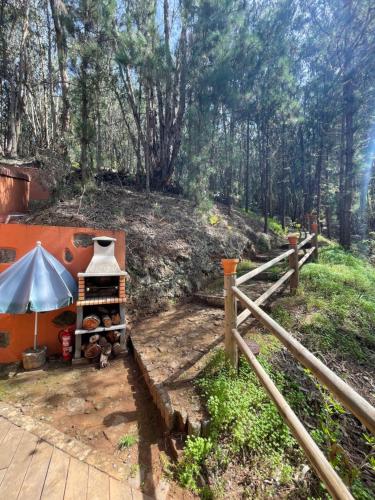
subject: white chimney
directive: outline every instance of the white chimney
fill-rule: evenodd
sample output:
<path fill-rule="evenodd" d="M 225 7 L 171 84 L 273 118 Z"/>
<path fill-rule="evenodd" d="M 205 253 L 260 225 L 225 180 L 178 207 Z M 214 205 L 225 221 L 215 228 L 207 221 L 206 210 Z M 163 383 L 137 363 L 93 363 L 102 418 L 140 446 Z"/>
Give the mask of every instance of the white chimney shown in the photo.
<path fill-rule="evenodd" d="M 83 273 L 79 273 L 78 276 L 116 276 L 125 275 L 125 271 L 121 271 L 121 270 L 115 257 L 115 243 L 116 239 L 110 237 L 102 236 L 93 238 L 94 246 L 94 254 L 85 272 Z"/>

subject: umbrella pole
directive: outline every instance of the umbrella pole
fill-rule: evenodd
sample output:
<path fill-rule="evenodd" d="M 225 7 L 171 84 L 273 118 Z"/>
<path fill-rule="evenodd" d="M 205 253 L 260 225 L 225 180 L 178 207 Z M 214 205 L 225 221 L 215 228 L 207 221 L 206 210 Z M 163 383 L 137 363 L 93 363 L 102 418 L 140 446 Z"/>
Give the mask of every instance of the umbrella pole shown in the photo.
<path fill-rule="evenodd" d="M 34 331 L 34 349 L 36 352 L 37 347 L 37 343 L 38 325 L 38 312 L 35 312 L 35 316 Z"/>

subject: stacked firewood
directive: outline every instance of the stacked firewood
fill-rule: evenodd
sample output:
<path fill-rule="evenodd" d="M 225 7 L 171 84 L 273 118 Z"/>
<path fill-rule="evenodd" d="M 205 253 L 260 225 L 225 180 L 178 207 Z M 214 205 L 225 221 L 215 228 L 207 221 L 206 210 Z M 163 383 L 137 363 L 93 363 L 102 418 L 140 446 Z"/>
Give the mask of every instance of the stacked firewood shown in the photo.
<path fill-rule="evenodd" d="M 85 358 L 100 362 L 100 368 L 104 368 L 108 366 L 108 361 L 111 356 L 114 357 L 120 354 L 122 350 L 120 343 L 120 332 L 116 330 L 110 330 L 110 331 L 94 334 L 89 337 L 88 342 L 83 344 L 82 348 Z M 82 324 L 83 329 L 90 331 L 102 326 L 107 328 L 120 324 L 121 320 L 119 312 L 115 310 L 109 312 L 106 308 L 98 308 L 97 314 L 91 314 L 85 317 Z"/>
<path fill-rule="evenodd" d="M 88 315 L 89 316 L 84 317 L 82 325 L 83 329 L 88 330 L 93 330 L 99 327 L 99 326 L 103 326 L 107 328 L 115 325 L 119 325 L 121 322 L 121 318 L 119 312 L 115 309 L 109 312 L 107 308 L 101 307 L 97 308 L 97 313 Z"/>
<path fill-rule="evenodd" d="M 89 337 L 88 343 L 84 343 L 82 346 L 82 350 L 85 358 L 95 361 L 99 361 L 100 367 L 104 368 L 108 366 L 108 361 L 111 356 L 115 357 L 121 353 L 122 349 L 120 343 L 120 332 L 116 331 L 109 331 L 104 335 L 94 334 Z"/>

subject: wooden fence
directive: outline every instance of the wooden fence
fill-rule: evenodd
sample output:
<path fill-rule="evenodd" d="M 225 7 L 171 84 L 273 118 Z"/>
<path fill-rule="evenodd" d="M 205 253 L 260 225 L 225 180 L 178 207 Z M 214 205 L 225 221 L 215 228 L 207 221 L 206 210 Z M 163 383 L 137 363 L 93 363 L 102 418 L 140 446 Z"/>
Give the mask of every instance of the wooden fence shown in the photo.
<path fill-rule="evenodd" d="M 237 329 L 251 314 L 277 337 L 299 362 L 309 369 L 320 382 L 327 387 L 342 404 L 346 408 L 356 416 L 371 432 L 375 433 L 375 408 L 371 405 L 354 390 L 309 351 L 289 333 L 259 307 L 274 293 L 289 280 L 291 294 L 296 293 L 299 281 L 299 268 L 310 259 L 317 260 L 318 252 L 317 224 L 312 224 L 312 233 L 298 244 L 298 237 L 294 235 L 288 236 L 290 249 L 277 257 L 238 278 L 236 274 L 237 259 L 222 259 L 224 271 L 225 322 L 225 348 L 228 358 L 235 367 L 238 363 L 238 347 L 252 367 L 262 385 L 276 405 L 280 414 L 303 449 L 311 464 L 333 497 L 339 499 L 353 499 L 352 495 L 282 395 L 241 336 Z M 289 260 L 289 270 L 255 301 L 250 300 L 238 287 L 259 274 L 285 259 Z M 306 246 L 311 241 L 311 246 L 299 261 L 299 250 Z M 244 311 L 237 315 L 237 300 L 244 306 Z"/>

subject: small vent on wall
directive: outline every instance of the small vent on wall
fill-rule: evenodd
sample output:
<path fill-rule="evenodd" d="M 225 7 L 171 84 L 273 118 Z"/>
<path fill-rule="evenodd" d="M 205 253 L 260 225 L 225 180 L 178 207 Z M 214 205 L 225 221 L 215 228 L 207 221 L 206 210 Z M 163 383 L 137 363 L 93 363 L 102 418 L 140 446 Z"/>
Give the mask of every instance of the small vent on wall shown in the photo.
<path fill-rule="evenodd" d="M 68 263 L 72 262 L 74 258 L 72 253 L 69 248 L 65 248 L 64 255 L 64 260 Z"/>
<path fill-rule="evenodd" d="M 95 236 L 94 234 L 84 233 L 75 233 L 73 237 L 73 245 L 77 248 L 82 247 L 86 248 L 87 247 L 93 246 L 93 239 Z"/>
<path fill-rule="evenodd" d="M 16 259 L 16 250 L 12 248 L 0 248 L 0 263 L 6 264 L 7 263 L 11 263 L 15 261 Z"/>
<path fill-rule="evenodd" d="M 8 332 L 0 331 L 0 348 L 5 348 L 9 346 L 10 340 L 10 333 Z"/>

